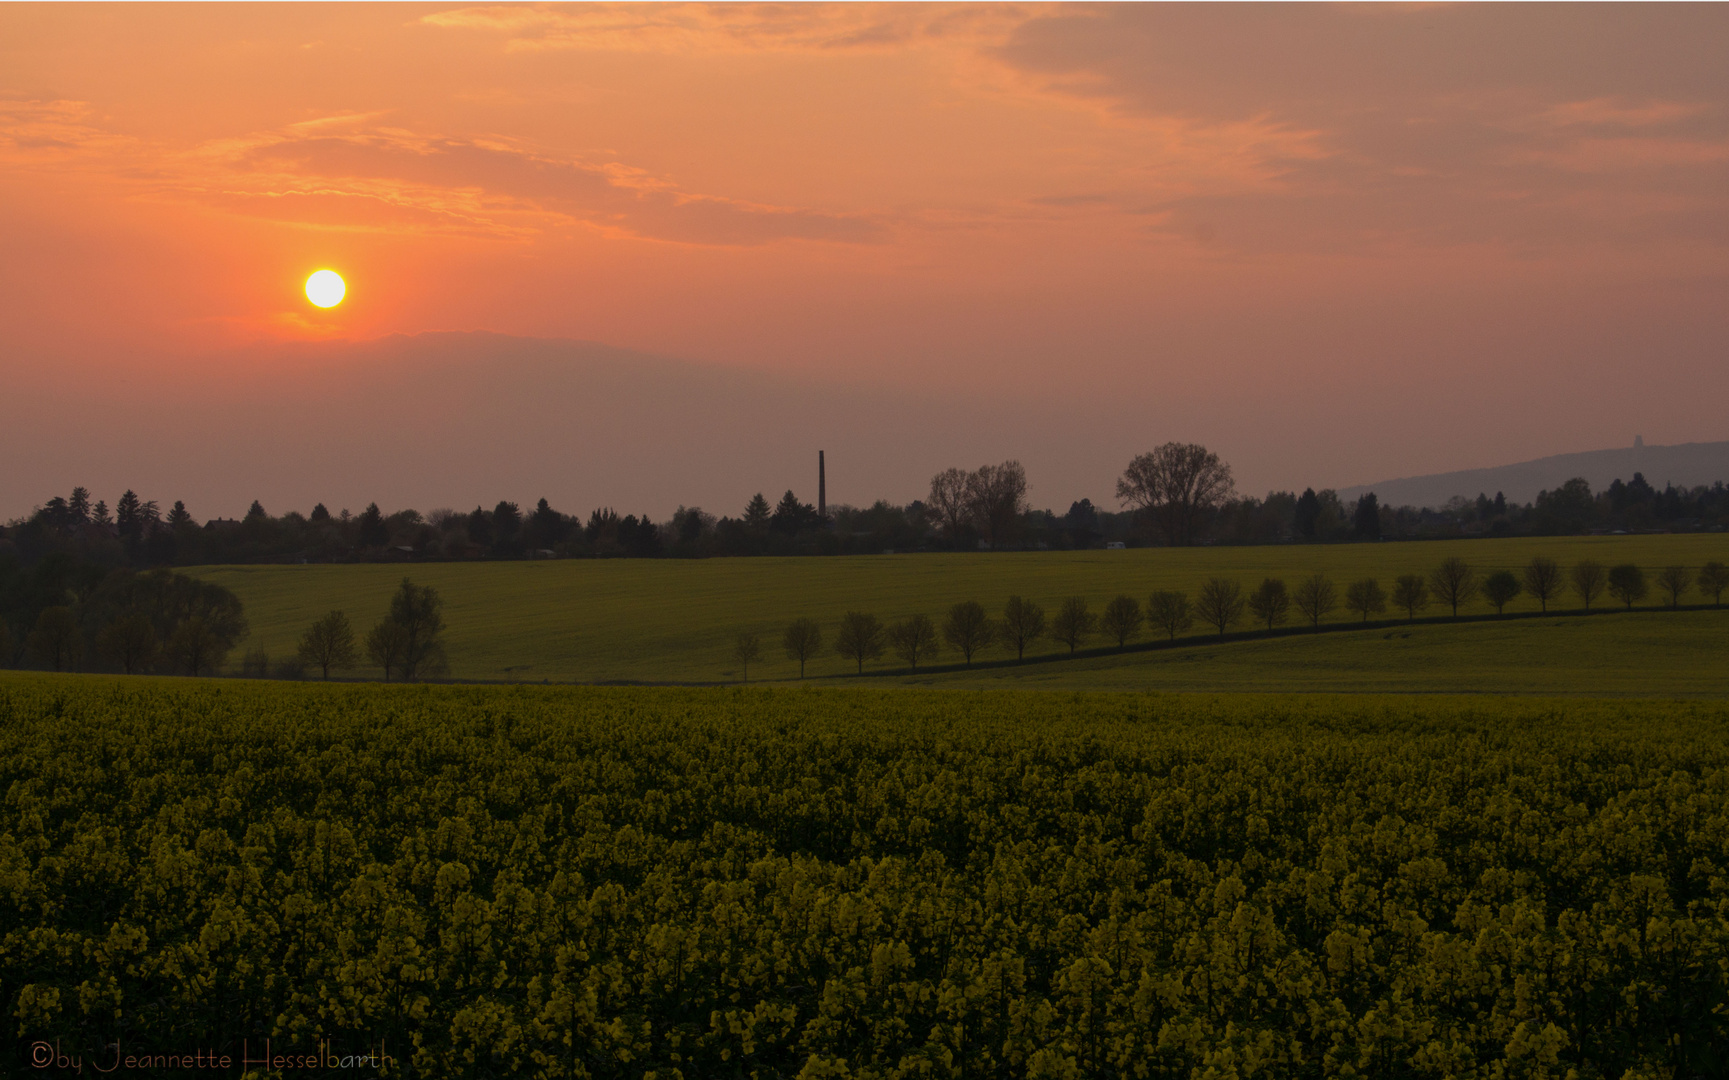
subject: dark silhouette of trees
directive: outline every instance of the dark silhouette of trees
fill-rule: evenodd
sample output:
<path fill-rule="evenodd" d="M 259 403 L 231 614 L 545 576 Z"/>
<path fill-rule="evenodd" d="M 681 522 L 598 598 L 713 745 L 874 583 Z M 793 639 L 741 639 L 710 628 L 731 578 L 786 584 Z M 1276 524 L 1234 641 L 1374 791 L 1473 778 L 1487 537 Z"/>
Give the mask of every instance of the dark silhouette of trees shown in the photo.
<path fill-rule="evenodd" d="M 1377 579 L 1369 578 L 1353 582 L 1346 590 L 1345 603 L 1346 609 L 1353 614 L 1358 614 L 1364 623 L 1370 616 L 1380 614 L 1386 610 L 1387 602 L 1385 593 Z"/>
<path fill-rule="evenodd" d="M 399 665 L 404 681 L 414 681 L 417 677 L 442 674 L 448 670 L 444 638 L 445 623 L 442 614 L 442 599 L 432 586 L 416 586 L 405 576 L 392 600 L 388 620 L 402 629 L 403 635 Z"/>
<path fill-rule="evenodd" d="M 1413 622 L 1417 611 L 1425 609 L 1429 602 L 1428 584 L 1421 574 L 1406 574 L 1396 578 L 1392 594 L 1392 602 L 1394 606 L 1407 612 L 1408 620 Z"/>
<path fill-rule="evenodd" d="M 804 531 L 821 527 L 822 521 L 815 507 L 810 504 L 801 503 L 790 489 L 785 492 L 769 520 L 769 529 L 790 537 Z"/>
<path fill-rule="evenodd" d="M 1070 597 L 1062 603 L 1051 623 L 1052 637 L 1057 641 L 1068 646 L 1072 656 L 1079 645 L 1098 629 L 1098 617 L 1091 612 L 1085 599 L 1081 597 Z"/>
<path fill-rule="evenodd" d="M 1258 621 L 1265 622 L 1269 633 L 1276 625 L 1284 622 L 1291 606 L 1291 599 L 1285 582 L 1281 579 L 1266 578 L 1248 598 L 1248 607 Z"/>
<path fill-rule="evenodd" d="M 968 472 L 959 468 L 950 468 L 932 476 L 929 492 L 924 504 L 926 514 L 952 546 L 957 544 L 963 529 L 970 524 L 971 508 L 968 493 Z"/>
<path fill-rule="evenodd" d="M 1591 560 L 1585 560 L 1573 565 L 1570 574 L 1573 589 L 1580 597 L 1585 609 L 1588 613 L 1592 604 L 1603 592 L 1607 583 L 1607 575 L 1601 564 Z"/>
<path fill-rule="evenodd" d="M 1724 591 L 1729 588 L 1729 568 L 1719 561 L 1708 561 L 1700 568 L 1697 584 L 1702 594 L 1710 596 L 1714 607 L 1721 607 L 1721 597 Z"/>
<path fill-rule="evenodd" d="M 990 547 L 1000 547 L 1014 540 L 1023 514 L 1027 510 L 1026 495 L 1028 484 L 1025 471 L 1018 461 L 1010 460 L 998 465 L 984 465 L 967 477 L 965 483 L 965 495 L 970 521 Z"/>
<path fill-rule="evenodd" d="M 389 529 L 379 508 L 377 502 L 372 502 L 356 519 L 358 544 L 363 548 L 381 548 L 387 545 L 390 539 Z"/>
<path fill-rule="evenodd" d="M 1293 591 L 1292 600 L 1299 612 L 1311 622 L 1313 628 L 1318 629 L 1318 622 L 1337 607 L 1337 591 L 1335 585 L 1323 574 L 1317 573 L 1301 580 Z"/>
<path fill-rule="evenodd" d="M 154 626 L 146 615 L 135 612 L 124 615 L 110 623 L 97 635 L 96 644 L 99 654 L 109 662 L 120 667 L 124 673 L 129 675 L 148 670 L 155 663 L 160 650 L 160 643 Z"/>
<path fill-rule="evenodd" d="M 508 501 L 500 501 L 491 512 L 491 527 L 494 550 L 500 554 L 509 554 L 521 549 L 520 538 L 522 523 L 522 516 L 518 504 Z"/>
<path fill-rule="evenodd" d="M 1482 592 L 1487 602 L 1494 607 L 1498 615 L 1503 614 L 1505 605 L 1517 596 L 1524 589 L 1519 580 L 1508 570 L 1499 570 L 1489 575 L 1482 583 Z"/>
<path fill-rule="evenodd" d="M 819 624 L 808 618 L 801 618 L 796 620 L 787 627 L 783 637 L 783 645 L 788 658 L 797 662 L 799 666 L 799 678 L 804 679 L 806 663 L 819 655 L 823 641 L 823 635 Z"/>
<path fill-rule="evenodd" d="M 1539 492 L 1534 504 L 1534 523 L 1536 531 L 1547 534 L 1564 534 L 1581 532 L 1597 517 L 1597 508 L 1588 482 L 1583 478 L 1572 478 L 1553 491 L 1546 490 Z"/>
<path fill-rule="evenodd" d="M 204 617 L 195 615 L 179 622 L 165 644 L 164 654 L 174 668 L 194 677 L 206 673 L 213 673 L 220 668 L 232 646 Z"/>
<path fill-rule="evenodd" d="M 62 605 L 46 607 L 40 612 L 26 642 L 27 652 L 33 662 L 57 672 L 75 668 L 82 656 L 83 642 L 76 619 L 70 607 Z"/>
<path fill-rule="evenodd" d="M 1198 616 L 1206 623 L 1216 628 L 1220 637 L 1241 618 L 1245 605 L 1240 586 L 1236 581 L 1219 577 L 1212 577 L 1203 583 L 1198 593 L 1195 609 Z"/>
<path fill-rule="evenodd" d="M 123 543 L 134 546 L 141 537 L 143 524 L 140 512 L 141 504 L 139 498 L 132 490 L 128 488 L 116 503 L 115 514 L 117 533 Z"/>
<path fill-rule="evenodd" d="M 1607 573 L 1607 590 L 1612 597 L 1622 602 L 1630 610 L 1634 603 L 1644 598 L 1648 591 L 1648 585 L 1642 570 L 1636 564 L 1627 563 L 1614 566 Z"/>
<path fill-rule="evenodd" d="M 1067 534 L 1068 543 L 1071 548 L 1080 549 L 1090 548 L 1101 538 L 1100 521 L 1097 509 L 1091 504 L 1090 499 L 1084 498 L 1076 502 L 1072 502 L 1068 511 L 1061 520 L 1062 527 Z"/>
<path fill-rule="evenodd" d="M 895 655 L 906 661 L 915 673 L 920 660 L 937 654 L 940 646 L 934 622 L 927 615 L 915 614 L 893 624 L 887 632 L 888 642 Z"/>
<path fill-rule="evenodd" d="M 1149 596 L 1148 615 L 1152 624 L 1167 632 L 1169 639 L 1173 641 L 1178 634 L 1187 630 L 1193 625 L 1189 602 L 1185 593 L 1173 590 L 1157 590 Z"/>
<path fill-rule="evenodd" d="M 1462 559 L 1455 557 L 1448 557 L 1430 573 L 1429 583 L 1438 600 L 1450 607 L 1453 617 L 1457 616 L 1459 607 L 1474 598 L 1480 587 L 1480 582 L 1474 569 Z"/>
<path fill-rule="evenodd" d="M 9 627 L 4 621 L 0 621 L 0 669 L 9 668 L 14 662 L 17 650 L 13 635 Z"/>
<path fill-rule="evenodd" d="M 1668 598 L 1671 609 L 1678 608 L 1679 600 L 1692 586 L 1692 574 L 1685 566 L 1671 565 L 1659 572 L 1657 576 L 1658 586 Z"/>
<path fill-rule="evenodd" d="M 1119 648 L 1124 648 L 1128 639 L 1138 635 L 1144 622 L 1144 617 L 1138 600 L 1129 595 L 1118 595 L 1105 605 L 1100 623 L 1102 631 L 1117 642 Z"/>
<path fill-rule="evenodd" d="M 343 611 L 333 610 L 316 620 L 300 638 L 297 648 L 297 656 L 306 665 L 319 668 L 324 680 L 328 681 L 331 669 L 341 670 L 351 668 L 359 661 L 357 643 L 351 624 Z"/>
<path fill-rule="evenodd" d="M 527 524 L 528 542 L 531 547 L 537 549 L 551 549 L 567 535 L 569 527 L 565 516 L 552 508 L 546 498 L 540 498 L 535 509 L 529 516 Z"/>
<path fill-rule="evenodd" d="M 748 668 L 751 663 L 759 659 L 761 654 L 760 640 L 757 634 L 746 631 L 740 631 L 736 634 L 731 654 L 733 661 L 741 667 L 741 681 L 748 683 Z"/>
<path fill-rule="evenodd" d="M 1003 641 L 1017 652 L 1017 661 L 1024 659 L 1025 647 L 1045 633 L 1045 614 L 1042 607 L 1017 595 L 1011 595 L 1006 604 L 1001 628 Z"/>
<path fill-rule="evenodd" d="M 772 514 L 771 507 L 760 491 L 752 497 L 745 509 L 742 520 L 747 527 L 756 530 L 763 530 L 767 528 Z"/>
<path fill-rule="evenodd" d="M 467 517 L 466 533 L 470 542 L 483 547 L 490 547 L 492 540 L 492 525 L 490 515 L 481 507 L 477 506 Z"/>
<path fill-rule="evenodd" d="M 1379 540 L 1382 535 L 1378 500 L 1376 495 L 1372 492 L 1359 497 L 1352 515 L 1352 527 L 1354 535 L 1363 540 Z"/>
<path fill-rule="evenodd" d="M 406 649 L 406 632 L 403 627 L 387 618 L 376 624 L 366 637 L 365 646 L 367 657 L 374 665 L 383 669 L 384 679 L 388 683 L 394 670 L 400 673 Z"/>
<path fill-rule="evenodd" d="M 943 637 L 949 645 L 961 652 L 964 662 L 969 667 L 975 655 L 992 644 L 996 636 L 996 628 L 981 605 L 975 601 L 965 601 L 952 605 L 943 624 Z"/>
<path fill-rule="evenodd" d="M 843 617 L 836 639 L 835 648 L 838 655 L 855 660 L 860 674 L 864 660 L 874 659 L 882 654 L 884 646 L 884 630 L 879 620 L 872 614 L 848 611 Z"/>
<path fill-rule="evenodd" d="M 1535 556 L 1523 570 L 1523 589 L 1540 602 L 1540 610 L 1546 613 L 1548 603 L 1559 599 L 1562 594 L 1564 576 L 1560 566 L 1555 560 L 1542 556 Z"/>
<path fill-rule="evenodd" d="M 1170 442 L 1133 459 L 1116 485 L 1118 499 L 1155 520 L 1169 545 L 1192 545 L 1203 521 L 1233 495 L 1234 485 L 1229 466 L 1200 445 Z"/>
<path fill-rule="evenodd" d="M 1294 529 L 1297 536 L 1304 539 L 1313 539 L 1316 535 L 1321 509 L 1320 499 L 1312 488 L 1307 488 L 1296 501 L 1294 519 Z"/>

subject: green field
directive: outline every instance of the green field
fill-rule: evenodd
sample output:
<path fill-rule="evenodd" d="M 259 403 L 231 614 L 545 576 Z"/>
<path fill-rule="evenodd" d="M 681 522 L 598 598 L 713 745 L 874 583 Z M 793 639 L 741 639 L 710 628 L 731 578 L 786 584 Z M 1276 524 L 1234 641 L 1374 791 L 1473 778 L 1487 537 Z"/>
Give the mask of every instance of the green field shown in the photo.
<path fill-rule="evenodd" d="M 1729 695 L 1729 610 L 1548 617 L 1501 622 L 1431 623 L 1379 627 L 1369 630 L 1234 641 L 1220 645 L 1090 657 L 1068 661 L 896 677 L 895 681 L 914 685 L 1156 691 L 1389 692 L 1707 696 Z"/>
<path fill-rule="evenodd" d="M 1473 697 L 991 693 L 907 689 L 386 686 L 1 673 L 0 704 L 0 1007 L 17 1034 L 13 1063 L 44 1047 L 110 1070 L 115 1040 L 130 1054 L 223 1053 L 274 1053 L 389 1054 L 375 1075 L 439 1078 L 937 1078 L 1516 1077 L 1586 1080 L 1721 1076 L 1729 1045 L 1729 703 Z"/>
<path fill-rule="evenodd" d="M 766 652 L 751 678 L 784 679 L 797 675 L 778 647 L 779 631 L 794 617 L 815 617 L 832 637 L 834 624 L 847 609 L 871 611 L 886 621 L 920 611 L 937 618 L 953 603 L 974 598 L 995 613 L 1010 593 L 1023 594 L 1053 610 L 1066 596 L 1085 595 L 1096 609 L 1120 591 L 1143 597 L 1157 587 L 1194 591 L 1211 574 L 1236 577 L 1249 589 L 1266 575 L 1295 579 L 1320 570 L 1342 585 L 1356 578 L 1424 571 L 1454 554 L 1485 570 L 1522 567 L 1533 555 L 1657 567 L 1729 559 L 1729 538 L 1705 535 L 1533 538 L 1447 542 L 1070 552 L 684 560 L 570 560 L 530 562 L 201 567 L 189 572 L 232 588 L 244 603 L 253 631 L 246 647 L 261 646 L 275 657 L 287 655 L 305 626 L 328 609 L 343 608 L 363 631 L 384 614 L 392 590 L 404 575 L 438 588 L 445 599 L 453 677 L 473 680 L 703 682 L 737 678 L 729 643 L 741 628 L 762 633 Z M 1208 651 L 1213 658 L 1136 654 L 1119 661 L 1090 661 L 1026 676 L 1064 684 L 1231 690 L 1246 676 L 1257 688 L 1543 690 L 1626 693 L 1720 693 L 1706 659 L 1718 622 L 1703 612 L 1672 623 L 1594 619 L 1564 634 L 1545 621 L 1516 622 L 1492 635 L 1481 625 L 1414 631 L 1411 638 L 1347 635 Z M 848 663 L 829 654 L 808 667 L 811 677 L 844 676 Z M 1062 649 L 1046 639 L 1030 655 L 1054 655 Z M 1487 669 L 1501 669 L 1496 682 L 1477 682 Z M 1535 610 L 1522 596 L 1508 612 Z M 885 656 L 875 667 L 885 671 L 898 665 Z M 1441 653 L 1421 652 L 1432 641 Z"/>

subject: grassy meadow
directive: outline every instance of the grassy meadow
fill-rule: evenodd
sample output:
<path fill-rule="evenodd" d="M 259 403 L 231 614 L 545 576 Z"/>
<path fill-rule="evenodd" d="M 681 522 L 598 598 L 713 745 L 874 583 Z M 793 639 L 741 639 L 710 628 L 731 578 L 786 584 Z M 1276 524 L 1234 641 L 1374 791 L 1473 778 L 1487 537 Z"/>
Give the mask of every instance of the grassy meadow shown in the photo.
<path fill-rule="evenodd" d="M 480 563 L 210 566 L 188 572 L 231 588 L 244 602 L 253 633 L 245 645 L 284 657 L 309 622 L 329 609 L 344 609 L 362 632 L 382 616 L 401 577 L 436 586 L 445 600 L 453 678 L 476 680 L 702 682 L 737 678 L 729 646 L 741 628 L 763 634 L 764 658 L 751 671 L 752 680 L 795 678 L 797 669 L 781 652 L 778 633 L 794 617 L 816 618 L 831 639 L 835 623 L 847 609 L 873 612 L 886 622 L 919 611 L 937 618 L 954 602 L 975 598 L 994 613 L 1013 592 L 1055 609 L 1067 596 L 1086 596 L 1096 610 L 1118 592 L 1144 598 L 1155 588 L 1195 590 L 1211 575 L 1235 577 L 1249 590 L 1265 575 L 1294 580 L 1321 570 L 1339 584 L 1374 575 L 1388 588 L 1396 574 L 1428 570 L 1451 554 L 1466 558 L 1481 572 L 1519 568 L 1539 553 L 1562 561 L 1634 562 L 1648 569 L 1729 559 L 1729 537 L 1697 535 L 1531 538 L 1439 542 L 1063 552 L 687 560 L 575 560 Z M 1729 614 L 1684 612 L 1416 626 L 1273 639 L 917 677 L 961 684 L 1160 689 L 1299 689 L 1613 693 L 1721 693 Z M 808 666 L 811 678 L 844 677 L 851 664 L 830 654 Z M 1046 638 L 1028 656 L 1053 656 L 1065 650 Z M 1537 610 L 1522 596 L 1508 606 L 1509 614 Z M 1346 624 L 1352 617 L 1340 610 L 1327 623 Z M 1198 643 L 1208 637 L 1198 626 L 1188 636 Z M 878 670 L 899 666 L 885 655 Z"/>

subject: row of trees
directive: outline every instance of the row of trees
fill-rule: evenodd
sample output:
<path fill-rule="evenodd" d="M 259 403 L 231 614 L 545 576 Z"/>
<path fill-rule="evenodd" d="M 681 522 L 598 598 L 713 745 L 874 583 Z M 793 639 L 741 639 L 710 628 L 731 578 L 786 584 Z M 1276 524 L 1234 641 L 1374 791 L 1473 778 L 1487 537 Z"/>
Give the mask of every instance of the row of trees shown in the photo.
<path fill-rule="evenodd" d="M 788 489 L 776 503 L 757 493 L 735 518 L 681 506 L 667 521 L 598 507 L 584 517 L 558 511 L 543 498 L 531 508 L 503 499 L 489 509 L 385 512 L 374 502 L 357 514 L 323 507 L 272 516 L 256 501 L 243 518 L 196 522 L 182 501 L 165 510 L 127 490 L 112 509 L 81 487 L 0 530 L 0 557 L 10 550 L 27 564 L 59 550 L 105 565 L 161 566 L 224 562 L 555 557 L 694 557 L 771 554 L 840 554 L 884 551 L 1096 547 L 1111 541 L 1132 545 L 1244 544 L 1568 533 L 1640 529 L 1685 530 L 1729 528 L 1729 490 L 1723 485 L 1657 491 L 1638 473 L 1595 494 L 1584 479 L 1575 479 L 1523 506 L 1486 493 L 1432 508 L 1384 507 L 1372 492 L 1348 505 L 1333 491 L 1269 492 L 1263 499 L 1237 493 L 1230 466 L 1202 445 L 1169 442 L 1131 460 L 1116 483 L 1117 512 L 1078 499 L 1063 515 L 1030 506 L 1027 470 L 1016 460 L 969 470 L 952 467 L 932 476 L 927 497 L 901 506 L 881 499 L 868 507 L 831 506 L 825 516 Z"/>
<path fill-rule="evenodd" d="M 1193 600 L 1183 590 L 1154 590 L 1146 601 L 1121 593 L 1095 613 L 1084 596 L 1066 598 L 1050 616 L 1042 606 L 1017 595 L 1009 597 L 1000 617 L 993 618 L 979 602 L 967 601 L 953 605 L 940 623 L 921 613 L 886 624 L 873 614 L 849 610 L 843 617 L 830 644 L 818 622 L 803 617 L 786 626 L 780 641 L 787 658 L 798 664 L 802 680 L 808 663 L 828 651 L 855 664 L 856 670 L 888 653 L 915 670 L 949 647 L 967 664 L 995 647 L 1010 651 L 1021 661 L 1029 645 L 1047 637 L 1074 652 L 1098 635 L 1122 648 L 1147 630 L 1173 640 L 1200 624 L 1222 636 L 1247 618 L 1271 631 L 1297 616 L 1314 627 L 1340 608 L 1365 622 L 1392 609 L 1412 621 L 1435 602 L 1455 616 L 1479 598 L 1499 614 L 1520 594 L 1529 595 L 1543 610 L 1573 594 L 1588 612 L 1607 596 L 1630 609 L 1651 594 L 1653 580 L 1667 607 L 1676 608 L 1694 587 L 1718 607 L 1729 584 L 1729 566 L 1713 560 L 1697 570 L 1669 565 L 1648 578 L 1644 570 L 1631 562 L 1608 567 L 1589 559 L 1565 568 L 1549 557 L 1533 558 L 1518 574 L 1504 568 L 1483 575 L 1466 560 L 1450 556 L 1428 572 L 1398 575 L 1389 591 L 1374 577 L 1358 579 L 1342 589 L 1324 573 L 1304 577 L 1291 586 L 1282 578 L 1266 578 L 1250 592 L 1234 579 L 1215 576 L 1203 582 Z M 743 678 L 764 655 L 760 635 L 745 630 L 736 636 L 731 655 Z"/>

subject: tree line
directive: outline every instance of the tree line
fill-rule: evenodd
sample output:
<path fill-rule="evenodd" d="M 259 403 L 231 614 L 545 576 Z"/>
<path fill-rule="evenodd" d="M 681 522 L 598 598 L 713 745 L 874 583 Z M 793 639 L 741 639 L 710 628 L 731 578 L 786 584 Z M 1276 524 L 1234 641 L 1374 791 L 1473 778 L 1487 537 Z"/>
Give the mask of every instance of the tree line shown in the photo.
<path fill-rule="evenodd" d="M 180 500 L 167 509 L 128 490 L 110 507 L 81 487 L 0 528 L 0 561 L 12 557 L 28 565 L 58 551 L 104 565 L 146 567 L 219 563 L 848 554 L 942 550 L 1063 549 L 1150 545 L 1309 543 L 1625 531 L 1694 531 L 1729 529 L 1729 491 L 1722 482 L 1688 489 L 1652 487 L 1640 473 L 1594 493 L 1585 479 L 1575 479 L 1522 505 L 1497 494 L 1455 499 L 1440 507 L 1384 507 L 1372 492 L 1346 505 L 1333 490 L 1274 491 L 1261 498 L 1237 492 L 1229 465 L 1202 445 L 1170 442 L 1132 459 L 1116 482 L 1117 511 L 1079 498 L 1063 513 L 1031 506 L 1027 470 L 1017 461 L 943 470 L 931 478 L 926 496 L 903 505 L 880 499 L 868 506 L 833 505 L 823 513 L 789 489 L 775 502 L 757 492 L 736 515 L 716 516 L 697 506 L 681 506 L 665 521 L 597 506 L 585 516 L 557 510 L 543 497 L 530 507 L 506 499 L 468 511 L 405 509 L 387 513 L 373 502 L 357 513 L 324 507 L 272 515 L 256 500 L 242 518 L 197 520 Z"/>
<path fill-rule="evenodd" d="M 164 569 L 136 572 L 129 568 L 107 569 L 56 557 L 27 571 L 0 561 L 0 666 L 26 665 L 51 671 L 109 671 L 133 674 L 154 672 L 194 675 L 214 673 L 249 630 L 241 602 L 227 588 Z"/>
<path fill-rule="evenodd" d="M 1696 569 L 1672 564 L 1650 574 L 1633 562 L 1609 566 L 1587 559 L 1566 567 L 1546 556 L 1536 556 L 1518 572 L 1502 568 L 1485 573 L 1460 557 L 1447 557 L 1429 571 L 1400 574 L 1386 587 L 1374 576 L 1355 580 L 1342 587 L 1322 572 L 1295 581 L 1269 577 L 1247 591 L 1234 577 L 1210 576 L 1192 598 L 1185 590 L 1157 589 L 1144 599 L 1120 593 L 1095 612 L 1086 597 L 1068 597 L 1053 612 L 1019 595 L 1011 595 L 997 617 L 972 600 L 953 604 L 939 621 L 917 613 L 887 624 L 870 612 L 846 611 L 830 637 L 816 620 L 804 616 L 786 625 L 779 639 L 783 652 L 805 678 L 806 664 L 826 654 L 849 660 L 862 675 L 865 664 L 889 654 L 915 672 L 948 648 L 967 666 L 996 649 L 1023 661 L 1028 647 L 1047 637 L 1073 654 L 1097 637 L 1122 649 L 1146 632 L 1172 641 L 1198 627 L 1221 637 L 1246 622 L 1271 632 L 1295 618 L 1315 629 L 1338 610 L 1363 622 L 1393 612 L 1413 621 L 1433 605 L 1456 617 L 1479 601 L 1499 615 L 1518 597 L 1526 594 L 1543 612 L 1573 596 L 1587 614 L 1609 600 L 1629 610 L 1654 595 L 1665 608 L 1676 609 L 1695 590 L 1717 608 L 1729 586 L 1729 566 L 1713 560 Z M 755 631 L 738 631 L 729 655 L 744 680 L 764 655 L 763 637 Z"/>

